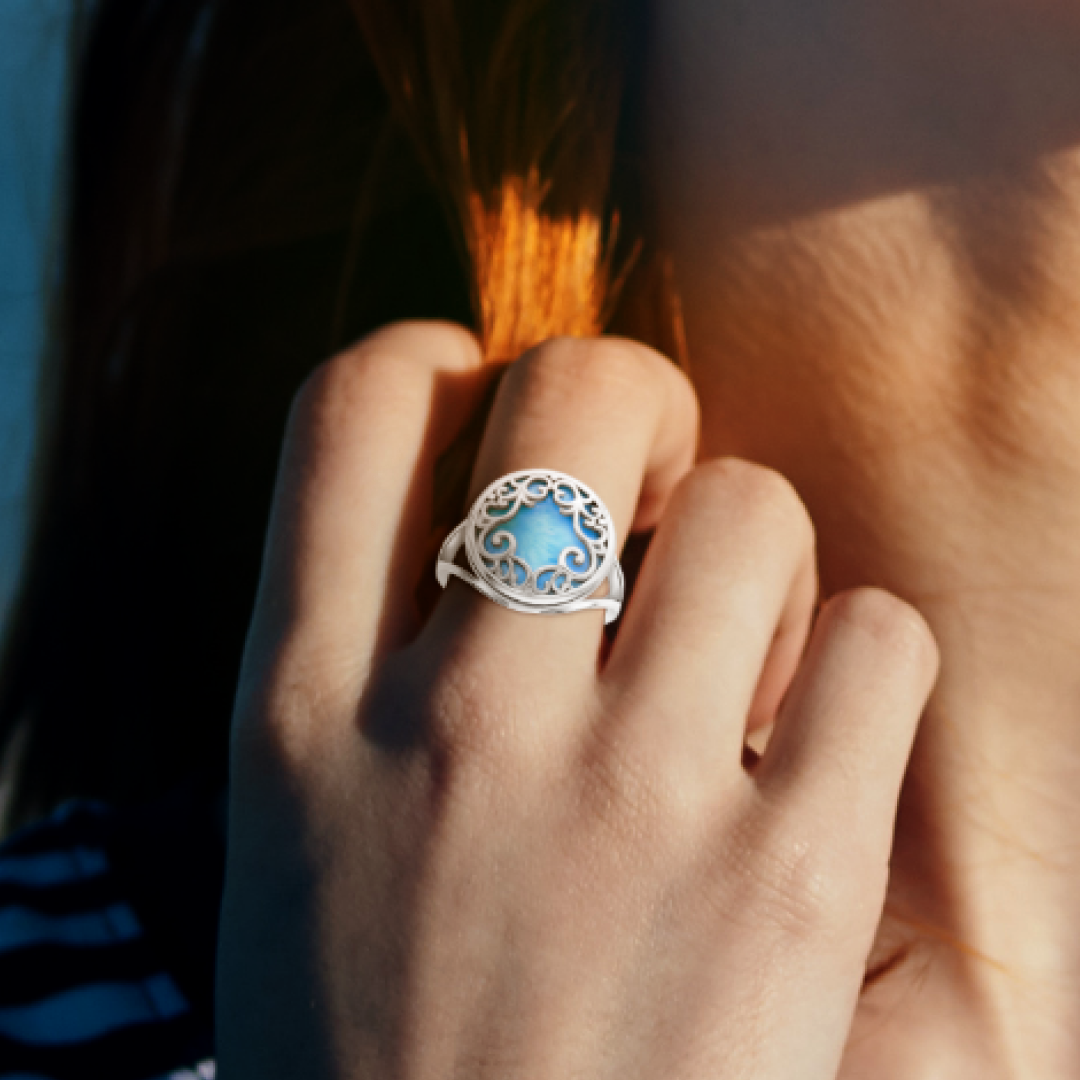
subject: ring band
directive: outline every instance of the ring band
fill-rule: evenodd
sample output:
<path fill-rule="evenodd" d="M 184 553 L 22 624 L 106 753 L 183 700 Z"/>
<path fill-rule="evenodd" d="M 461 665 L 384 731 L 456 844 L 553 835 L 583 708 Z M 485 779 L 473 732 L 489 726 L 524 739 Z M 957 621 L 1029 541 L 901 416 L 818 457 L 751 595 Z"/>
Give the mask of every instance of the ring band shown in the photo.
<path fill-rule="evenodd" d="M 490 484 L 475 501 L 467 517 L 449 534 L 439 553 L 435 575 L 444 589 L 451 575 L 461 578 L 488 598 L 509 609 L 526 614 L 563 614 L 596 609 L 605 610 L 605 625 L 619 617 L 624 597 L 624 576 L 618 560 L 614 525 L 605 504 L 586 484 L 564 473 L 543 468 L 509 473 Z M 463 546 L 471 572 L 455 563 Z M 592 596 L 606 581 L 609 589 L 601 599 Z"/>

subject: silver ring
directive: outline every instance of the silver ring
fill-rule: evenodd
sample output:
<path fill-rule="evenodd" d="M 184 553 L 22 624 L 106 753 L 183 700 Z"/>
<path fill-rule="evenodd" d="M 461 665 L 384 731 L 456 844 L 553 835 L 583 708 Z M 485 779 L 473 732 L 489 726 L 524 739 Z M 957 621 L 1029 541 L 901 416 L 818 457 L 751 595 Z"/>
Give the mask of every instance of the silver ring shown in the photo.
<path fill-rule="evenodd" d="M 563 614 L 603 608 L 606 625 L 619 617 L 624 596 L 624 576 L 618 560 L 614 525 L 605 504 L 586 484 L 564 473 L 546 469 L 529 469 L 508 474 L 491 483 L 475 501 L 466 519 L 449 534 L 439 553 L 435 576 L 444 589 L 451 575 L 461 578 L 488 598 L 509 609 L 526 614 Z M 471 573 L 455 562 L 463 545 Z M 602 598 L 592 596 L 607 581 L 608 590 Z"/>

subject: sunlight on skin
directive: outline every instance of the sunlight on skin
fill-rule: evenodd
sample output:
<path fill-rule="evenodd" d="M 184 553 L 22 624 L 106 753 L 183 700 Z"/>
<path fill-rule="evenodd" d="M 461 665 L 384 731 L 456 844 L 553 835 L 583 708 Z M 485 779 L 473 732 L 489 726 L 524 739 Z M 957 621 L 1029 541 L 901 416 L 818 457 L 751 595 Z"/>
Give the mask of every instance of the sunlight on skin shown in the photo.
<path fill-rule="evenodd" d="M 984 961 L 926 935 L 913 960 L 870 994 L 859 1012 L 841 1079 L 911 1080 L 942 1075 L 983 1080 L 1047 1080 L 1080 1073 L 1076 993 L 1080 972 L 1074 920 L 1080 873 L 1075 837 L 1080 811 L 1080 309 L 1080 10 L 1072 3 L 882 1 L 877 4 L 673 0 L 658 8 L 650 138 L 660 182 L 660 210 L 684 305 L 692 371 L 703 405 L 703 457 L 736 454 L 773 466 L 794 482 L 815 519 L 824 589 L 879 584 L 916 604 L 930 620 L 944 657 L 939 688 L 922 724 L 901 806 L 889 899 L 896 909 L 986 955 Z M 882 925 L 882 944 L 905 937 L 903 926 Z"/>

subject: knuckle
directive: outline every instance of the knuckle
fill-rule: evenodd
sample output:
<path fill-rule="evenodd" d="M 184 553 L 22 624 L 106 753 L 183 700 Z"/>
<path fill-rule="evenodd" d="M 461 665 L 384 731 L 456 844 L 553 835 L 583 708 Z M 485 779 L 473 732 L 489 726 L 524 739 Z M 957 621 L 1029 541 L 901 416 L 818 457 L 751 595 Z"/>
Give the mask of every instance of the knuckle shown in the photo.
<path fill-rule="evenodd" d="M 459 361 L 469 366 L 474 365 L 479 359 L 479 346 L 475 333 L 462 325 L 442 320 L 418 320 L 400 321 L 375 330 L 361 338 L 351 349 L 344 351 L 365 350 L 394 352 L 430 358 L 439 357 L 449 362 Z"/>
<path fill-rule="evenodd" d="M 783 813 L 766 815 L 735 830 L 734 846 L 737 850 L 739 890 L 747 892 L 738 901 L 786 939 L 809 945 L 834 943 L 864 929 L 884 894 L 888 863 L 883 859 L 875 863 L 859 856 L 851 846 L 807 822 L 806 817 Z"/>
<path fill-rule="evenodd" d="M 937 647 L 927 622 L 915 607 L 882 589 L 871 587 L 860 587 L 837 594 L 830 599 L 826 606 L 830 618 L 839 620 L 858 629 L 869 636 L 884 649 L 924 671 L 935 668 L 938 660 Z"/>
<path fill-rule="evenodd" d="M 253 685 L 246 685 L 242 679 L 230 732 L 231 769 L 249 779 L 301 775 L 306 771 L 308 762 L 317 756 L 319 734 L 331 728 L 329 713 L 341 710 L 340 702 L 330 700 L 318 681 L 290 671 L 283 666 Z"/>
<path fill-rule="evenodd" d="M 737 458 L 722 458 L 697 465 L 684 479 L 685 497 L 722 511 L 728 523 L 744 523 L 755 530 L 794 538 L 803 543 L 812 543 L 814 532 L 809 513 L 790 481 L 773 469 Z"/>
<path fill-rule="evenodd" d="M 293 400 L 293 413 L 305 419 L 324 417 L 327 413 L 337 414 L 362 397 L 407 394 L 426 388 L 438 368 L 468 368 L 477 366 L 479 353 L 475 338 L 468 330 L 450 323 L 416 321 L 393 324 L 375 331 L 315 367 L 302 384 Z"/>
<path fill-rule="evenodd" d="M 599 400 L 616 403 L 623 408 L 650 407 L 660 375 L 660 365 L 673 366 L 651 350 L 632 342 L 609 338 L 580 339 L 564 337 L 551 339 L 525 354 L 508 369 L 507 378 L 509 389 L 525 401 L 539 403 L 542 408 Z"/>
<path fill-rule="evenodd" d="M 789 482 L 779 474 L 767 468 L 736 459 L 720 459 L 699 464 L 683 477 L 673 496 L 669 514 L 672 530 L 684 524 L 705 541 L 697 540 L 701 559 L 726 565 L 725 617 L 764 632 L 773 632 L 761 622 L 771 617 L 769 605 L 763 602 L 776 586 L 775 570 L 798 566 L 812 556 L 815 540 L 810 516 Z"/>

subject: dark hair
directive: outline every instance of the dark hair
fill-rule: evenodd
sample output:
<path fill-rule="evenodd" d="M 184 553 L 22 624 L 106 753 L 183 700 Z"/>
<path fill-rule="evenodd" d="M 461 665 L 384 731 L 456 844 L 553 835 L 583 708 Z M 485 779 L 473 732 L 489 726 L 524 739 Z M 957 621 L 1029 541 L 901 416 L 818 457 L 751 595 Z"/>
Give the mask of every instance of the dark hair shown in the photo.
<path fill-rule="evenodd" d="M 436 196 L 389 116 L 388 102 L 348 7 L 325 0 L 268 0 L 256 10 L 236 0 L 102 0 L 81 46 L 70 127 L 64 267 L 46 394 L 29 560 L 8 630 L 0 684 L 0 736 L 9 757 L 18 748 L 11 821 L 33 817 L 69 795 L 90 795 L 121 801 L 145 797 L 197 769 L 223 773 L 232 693 L 253 595 L 280 437 L 289 400 L 310 368 L 343 344 L 382 322 L 419 315 L 469 320 L 469 289 Z M 364 214 L 363 200 L 378 201 L 378 214 Z"/>
<path fill-rule="evenodd" d="M 144 798 L 198 769 L 224 777 L 228 715 L 255 586 L 281 432 L 292 393 L 315 364 L 372 328 L 398 319 L 429 316 L 473 324 L 502 361 L 552 332 L 596 332 L 612 260 L 627 267 L 633 231 L 622 225 L 619 255 L 606 205 L 618 121 L 619 71 L 634 38 L 611 22 L 611 0 L 355 0 L 269 0 L 257 6 L 235 0 L 99 0 L 75 44 L 62 273 L 40 430 L 31 544 L 0 667 L 0 747 L 14 784 L 8 823 L 25 821 L 73 794 L 124 801 Z M 499 230 L 516 190 L 518 217 L 564 229 L 594 228 L 588 273 L 602 278 L 590 322 L 556 313 L 528 321 L 544 299 L 525 295 L 491 341 L 482 247 L 511 243 Z M 444 471 L 442 521 L 460 493 L 470 439 Z M 636 301 L 637 336 L 656 341 L 667 315 Z M 439 19 L 462 30 L 426 53 L 415 46 Z M 638 299 L 653 292 L 649 259 L 638 259 Z M 537 252 L 523 246 L 501 263 L 522 268 Z M 486 108 L 475 82 L 484 80 L 504 108 Z M 619 149 L 633 174 L 632 138 Z M 621 196 L 633 214 L 640 210 L 625 183 Z M 375 42 L 376 66 L 360 26 Z"/>

